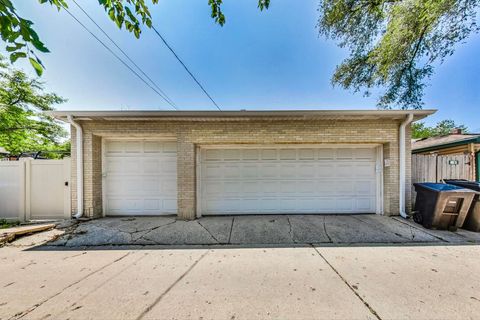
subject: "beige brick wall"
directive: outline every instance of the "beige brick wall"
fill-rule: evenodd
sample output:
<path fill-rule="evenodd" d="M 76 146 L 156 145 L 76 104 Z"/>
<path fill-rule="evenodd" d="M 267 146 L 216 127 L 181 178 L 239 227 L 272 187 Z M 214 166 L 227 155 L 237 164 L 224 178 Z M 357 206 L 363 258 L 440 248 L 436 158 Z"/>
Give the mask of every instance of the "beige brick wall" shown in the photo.
<path fill-rule="evenodd" d="M 81 121 L 84 132 L 84 214 L 91 217 L 98 217 L 102 215 L 102 139 L 117 137 L 176 137 L 178 154 L 177 166 L 178 178 L 178 216 L 182 219 L 194 219 L 196 207 L 196 151 L 199 146 L 217 144 L 296 144 L 341 143 L 359 144 L 364 143 L 378 143 L 383 145 L 384 159 L 390 159 L 391 166 L 384 168 L 384 211 L 386 215 L 397 215 L 399 211 L 399 194 L 398 137 L 399 122 L 382 120 L 377 121 L 293 120 L 276 119 L 262 120 L 247 119 L 203 121 L 193 121 Z M 72 209 L 76 211 L 75 128 L 72 129 Z M 407 185 L 410 185 L 410 146 L 407 150 Z M 410 198 L 407 193 L 407 208 L 410 208 Z M 410 141 L 410 131 L 408 127 L 407 141 Z"/>

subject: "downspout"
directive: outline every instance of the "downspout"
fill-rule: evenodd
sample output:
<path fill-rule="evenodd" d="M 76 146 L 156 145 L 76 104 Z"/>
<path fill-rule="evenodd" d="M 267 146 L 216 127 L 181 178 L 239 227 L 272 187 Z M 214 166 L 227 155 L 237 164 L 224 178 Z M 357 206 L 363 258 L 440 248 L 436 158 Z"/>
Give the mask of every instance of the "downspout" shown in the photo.
<path fill-rule="evenodd" d="M 413 120 L 413 115 L 411 112 L 401 124 L 399 130 L 399 209 L 400 215 L 404 218 L 408 218 L 406 211 L 405 205 L 406 195 L 406 144 L 405 134 L 406 128 Z"/>
<path fill-rule="evenodd" d="M 74 215 L 74 218 L 77 219 L 81 218 L 83 214 L 83 132 L 82 128 L 79 124 L 74 121 L 72 115 L 67 116 L 68 121 L 71 125 L 75 127 L 76 133 L 76 176 L 77 182 L 76 186 L 77 190 L 77 211 Z"/>

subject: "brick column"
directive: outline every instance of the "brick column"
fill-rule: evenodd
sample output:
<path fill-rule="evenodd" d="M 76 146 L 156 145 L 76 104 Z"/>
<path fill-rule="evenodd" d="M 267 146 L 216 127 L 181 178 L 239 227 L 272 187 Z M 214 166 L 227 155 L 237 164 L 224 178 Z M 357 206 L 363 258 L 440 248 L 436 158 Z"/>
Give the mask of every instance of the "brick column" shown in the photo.
<path fill-rule="evenodd" d="M 190 141 L 186 135 L 182 134 L 178 136 L 177 145 L 177 172 L 178 216 L 179 219 L 188 220 L 193 220 L 196 216 L 196 154 L 195 145 Z"/>
<path fill-rule="evenodd" d="M 84 216 L 94 218 L 102 217 L 103 206 L 102 208 L 102 195 L 101 158 L 101 137 L 94 135 L 90 132 L 86 132 L 84 135 Z"/>

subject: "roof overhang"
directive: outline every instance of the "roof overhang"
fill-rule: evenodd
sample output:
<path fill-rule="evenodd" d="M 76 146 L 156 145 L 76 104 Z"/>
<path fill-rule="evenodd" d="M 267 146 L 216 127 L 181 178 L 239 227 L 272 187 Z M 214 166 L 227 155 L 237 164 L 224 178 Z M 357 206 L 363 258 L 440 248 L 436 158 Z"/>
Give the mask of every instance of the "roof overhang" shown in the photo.
<path fill-rule="evenodd" d="M 476 143 L 474 144 L 480 143 L 480 136 L 476 136 L 476 137 L 467 138 L 462 140 L 455 141 L 447 143 L 440 144 L 423 147 L 419 147 L 415 148 L 416 147 L 412 146 L 412 153 L 416 153 L 433 152 L 454 147 L 465 145 L 467 145 L 471 143 Z"/>
<path fill-rule="evenodd" d="M 380 120 L 385 119 L 402 120 L 409 114 L 413 114 L 415 121 L 422 119 L 436 112 L 436 110 L 251 110 L 221 111 L 152 111 L 137 111 L 130 110 L 126 111 L 51 111 L 46 113 L 62 121 L 67 121 L 68 116 L 73 116 L 76 120 L 85 121 L 93 120 L 98 121 L 134 121 L 183 120 L 190 121 L 229 120 L 264 119 L 276 119 L 303 120 L 314 119 L 349 120 Z"/>

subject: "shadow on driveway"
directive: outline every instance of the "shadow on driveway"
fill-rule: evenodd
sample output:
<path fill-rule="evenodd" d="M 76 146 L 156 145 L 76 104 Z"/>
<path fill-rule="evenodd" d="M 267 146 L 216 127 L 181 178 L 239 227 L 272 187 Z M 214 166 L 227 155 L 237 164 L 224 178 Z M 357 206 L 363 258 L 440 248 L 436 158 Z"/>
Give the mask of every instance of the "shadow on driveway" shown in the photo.
<path fill-rule="evenodd" d="M 480 234 L 462 230 L 455 232 L 436 230 L 428 230 L 410 221 L 397 217 L 388 217 L 376 215 L 246 215 L 242 216 L 219 216 L 205 217 L 192 221 L 177 220 L 173 217 L 142 217 L 106 218 L 80 223 L 70 228 L 60 237 L 41 246 L 34 247 L 28 250 L 80 250 L 141 248 L 150 249 L 231 248 L 299 247 L 322 246 L 408 246 L 463 245 L 480 243 Z"/>

